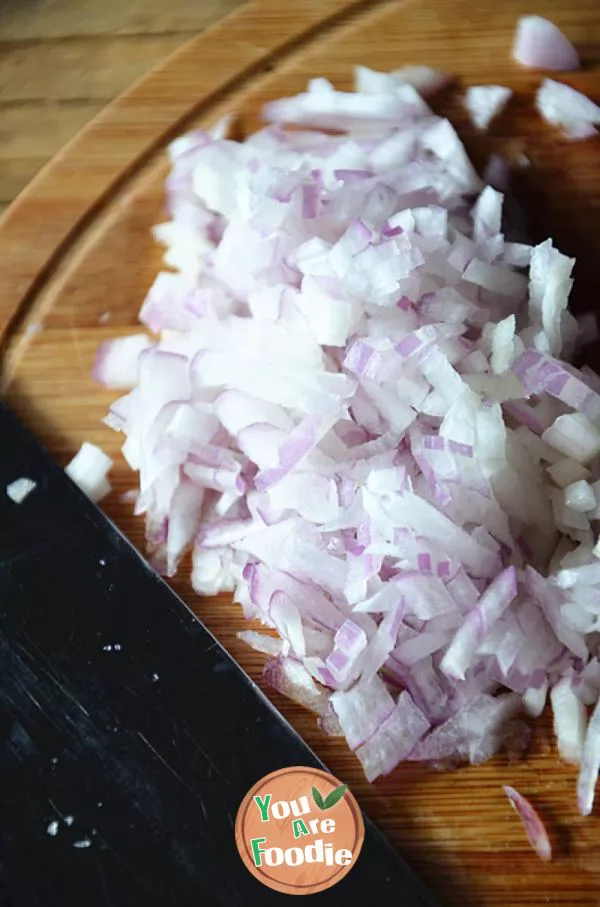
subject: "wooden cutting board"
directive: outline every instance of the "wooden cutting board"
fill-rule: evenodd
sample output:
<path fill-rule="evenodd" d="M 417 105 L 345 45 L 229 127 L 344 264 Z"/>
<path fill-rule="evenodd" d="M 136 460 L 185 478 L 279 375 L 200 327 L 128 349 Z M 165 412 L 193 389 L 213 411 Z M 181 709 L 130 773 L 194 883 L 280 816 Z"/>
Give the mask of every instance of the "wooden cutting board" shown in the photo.
<path fill-rule="evenodd" d="M 52 161 L 0 220 L 0 334 L 2 338 L 3 396 L 62 463 L 67 461 L 86 438 L 99 444 L 116 458 L 114 492 L 103 506 L 138 547 L 143 545 L 143 526 L 121 497 L 136 481 L 119 456 L 119 437 L 100 424 L 113 395 L 95 386 L 89 374 L 99 341 L 133 330 L 142 300 L 161 264 L 161 252 L 150 239 L 150 226 L 161 221 L 166 143 L 177 134 L 233 110 L 239 114 L 236 129 L 240 137 L 257 127 L 263 101 L 300 90 L 310 76 L 325 75 L 341 87 L 350 87 L 353 64 L 361 63 L 384 70 L 424 62 L 459 74 L 462 85 L 496 83 L 512 86 L 517 95 L 486 136 L 475 135 L 460 106 L 460 92 L 447 93 L 433 106 L 456 123 L 478 167 L 494 149 L 516 163 L 516 188 L 529 207 L 535 237 L 555 236 L 562 250 L 578 256 L 576 303 L 585 308 L 596 306 L 600 283 L 596 264 L 600 249 L 600 138 L 570 144 L 538 119 L 531 101 L 541 75 L 520 68 L 509 59 L 515 20 L 532 9 L 523 0 L 409 0 L 405 2 L 334 0 L 255 0 L 185 46 L 115 102 Z M 436 774 L 411 764 L 369 786 L 342 741 L 320 736 L 312 716 L 267 690 L 272 699 L 336 775 L 348 782 L 363 806 L 448 905 L 549 904 L 584 907 L 600 904 L 600 822 L 597 814 L 583 820 L 575 810 L 575 770 L 558 762 L 548 721 L 537 722 L 530 755 L 517 765 L 501 757 L 481 767 Z M 565 30 L 581 51 L 584 69 L 563 79 L 600 101 L 600 4 L 595 0 L 545 0 L 543 12 Z M 188 573 L 184 569 L 172 584 L 260 685 L 262 660 L 237 641 L 235 633 L 245 625 L 239 608 L 225 599 L 201 599 L 190 592 Z M 549 866 L 536 859 L 502 791 L 502 783 L 512 784 L 531 797 L 549 823 L 556 857 Z"/>

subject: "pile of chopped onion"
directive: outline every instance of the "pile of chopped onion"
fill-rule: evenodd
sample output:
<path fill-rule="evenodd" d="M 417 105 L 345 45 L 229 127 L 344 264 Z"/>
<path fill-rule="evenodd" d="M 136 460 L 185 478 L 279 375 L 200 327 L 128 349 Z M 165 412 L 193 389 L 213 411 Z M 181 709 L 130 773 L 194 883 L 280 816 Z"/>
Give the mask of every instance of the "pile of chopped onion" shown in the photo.
<path fill-rule="evenodd" d="M 170 576 L 191 546 L 194 590 L 203 595 L 232 592 L 248 618 L 256 618 L 277 634 L 247 632 L 240 635 L 270 658 L 264 671 L 271 684 L 314 710 L 325 733 L 343 734 L 371 781 L 407 759 L 439 764 L 480 763 L 503 749 L 522 752 L 530 734 L 519 714 L 539 715 L 550 693 L 560 752 L 581 767 L 578 798 L 582 812 L 590 812 L 600 759 L 599 707 L 587 726 L 587 710 L 597 702 L 600 688 L 600 562 L 596 531 L 600 514 L 600 378 L 568 363 L 585 338 L 567 308 L 573 263 L 547 240 L 536 246 L 511 241 L 502 218 L 503 195 L 480 180 L 450 122 L 434 115 L 409 79 L 359 70 L 361 92 L 339 92 L 326 79 L 314 79 L 305 93 L 266 105 L 267 127 L 241 143 L 224 138 L 226 123 L 179 138 L 171 147 L 172 169 L 167 184 L 170 219 L 154 231 L 166 248 L 165 264 L 141 308 L 140 321 L 156 338 L 137 335 L 102 347 L 94 374 L 107 387 L 132 388 L 111 407 L 107 423 L 125 435 L 123 455 L 140 480 L 136 511 L 146 517 L 148 546 L 155 564 Z"/>

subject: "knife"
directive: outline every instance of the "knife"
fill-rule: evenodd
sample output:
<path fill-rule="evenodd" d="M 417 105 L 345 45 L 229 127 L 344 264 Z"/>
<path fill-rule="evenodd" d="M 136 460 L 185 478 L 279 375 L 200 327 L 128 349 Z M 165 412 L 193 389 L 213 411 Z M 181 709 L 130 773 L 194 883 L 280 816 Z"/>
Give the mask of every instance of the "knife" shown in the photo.
<path fill-rule="evenodd" d="M 141 557 L 116 527 L 86 498 L 4 404 L 0 404 L 0 904 L 4 907 L 229 907 L 279 904 L 287 897 L 265 887 L 246 870 L 236 849 L 234 831 L 236 812 L 246 793 L 262 776 L 288 765 L 325 767 L 193 613 Z M 365 843 L 356 865 L 340 883 L 312 897 L 324 905 L 362 905 L 377 895 L 406 907 L 434 907 L 433 896 L 366 817 Z M 36 488 L 18 504 L 5 493 L 8 485 L 22 476 L 36 481 Z"/>

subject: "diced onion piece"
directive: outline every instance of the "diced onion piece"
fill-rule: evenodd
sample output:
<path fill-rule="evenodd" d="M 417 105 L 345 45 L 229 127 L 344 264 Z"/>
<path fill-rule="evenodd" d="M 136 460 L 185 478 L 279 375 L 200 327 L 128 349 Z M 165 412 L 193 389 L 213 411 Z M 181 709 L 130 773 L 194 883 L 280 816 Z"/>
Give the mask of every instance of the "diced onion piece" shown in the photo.
<path fill-rule="evenodd" d="M 244 630 L 237 633 L 237 637 L 256 651 L 272 656 L 280 655 L 282 648 L 282 641 L 276 637 L 250 630 Z"/>
<path fill-rule="evenodd" d="M 425 99 L 450 83 L 453 75 L 428 66 L 419 65 L 401 67 L 392 73 L 397 80 L 412 85 Z"/>
<path fill-rule="evenodd" d="M 545 861 L 551 860 L 552 856 L 551 844 L 545 827 L 537 812 L 529 801 L 514 788 L 504 784 L 503 788 L 511 804 L 518 814 L 526 831 L 529 842 L 540 858 Z"/>
<path fill-rule="evenodd" d="M 575 460 L 582 465 L 589 463 L 592 459 L 600 453 L 600 432 L 583 413 L 569 413 L 558 417 L 553 423 L 542 435 L 543 440 L 565 456 Z"/>
<path fill-rule="evenodd" d="M 587 722 L 586 706 L 573 690 L 571 678 L 565 676 L 555 684 L 550 693 L 554 722 L 554 730 L 556 735 L 559 754 L 567 762 L 577 764 L 581 762 Z"/>
<path fill-rule="evenodd" d="M 393 93 L 396 88 L 399 84 L 393 73 L 376 71 L 364 66 L 356 66 L 354 69 L 354 84 L 356 93 L 371 94 L 377 94 L 389 92 Z"/>
<path fill-rule="evenodd" d="M 465 673 L 483 637 L 510 604 L 517 594 L 517 580 L 515 568 L 509 567 L 498 575 L 469 614 L 447 649 L 440 666 L 442 671 L 447 675 L 458 680 L 464 679 Z"/>
<path fill-rule="evenodd" d="M 492 340 L 492 347 L 491 364 L 493 372 L 498 375 L 502 374 L 508 370 L 514 358 L 515 352 L 515 336 L 516 320 L 514 315 L 510 315 L 498 323 L 494 328 Z"/>
<path fill-rule="evenodd" d="M 598 133 L 596 127 L 600 122 L 600 107 L 587 97 L 570 86 L 549 79 L 545 79 L 538 91 L 536 97 L 536 106 L 543 118 L 552 125 L 562 129 L 567 138 L 574 140 L 590 138 Z"/>
<path fill-rule="evenodd" d="M 97 446 L 89 442 L 83 442 L 81 448 L 65 468 L 65 472 L 78 487 L 94 502 L 98 502 L 110 492 L 111 488 L 107 475 L 113 464 L 112 460 Z"/>
<path fill-rule="evenodd" d="M 426 66 L 407 66 L 390 73 L 379 72 L 363 66 L 357 66 L 354 70 L 354 82 L 356 91 L 367 95 L 376 94 L 394 93 L 401 85 L 406 84 L 412 86 L 422 97 L 428 97 L 449 83 L 451 76 L 439 70 Z"/>
<path fill-rule="evenodd" d="M 547 467 L 547 472 L 557 486 L 561 488 L 565 488 L 570 485 L 589 478 L 591 474 L 587 468 L 575 460 L 570 458 L 563 458 Z"/>
<path fill-rule="evenodd" d="M 530 716 L 536 718 L 540 716 L 544 709 L 546 702 L 548 690 L 548 681 L 546 680 L 538 687 L 529 687 L 523 695 L 523 706 L 526 713 Z"/>
<path fill-rule="evenodd" d="M 427 731 L 430 725 L 426 717 L 415 704 L 408 692 L 402 691 L 392 712 L 381 724 L 369 739 L 356 748 L 356 754 L 362 764 L 367 780 L 371 781 L 392 771 L 400 761 L 407 757 Z"/>
<path fill-rule="evenodd" d="M 566 568 L 561 570 L 556 573 L 553 579 L 557 586 L 563 589 L 570 589 L 578 585 L 586 587 L 589 586 L 594 586 L 600 583 L 600 563 L 594 562 L 575 567 Z"/>
<path fill-rule="evenodd" d="M 503 109 L 512 95 L 512 91 L 509 87 L 494 85 L 481 85 L 468 87 L 465 97 L 465 105 L 474 126 L 479 130 L 486 130 L 491 122 Z"/>
<path fill-rule="evenodd" d="M 600 698 L 595 706 L 592 716 L 589 722 L 585 738 L 577 789 L 578 806 L 581 815 L 589 815 L 592 811 L 596 785 L 600 768 Z"/>
<path fill-rule="evenodd" d="M 328 708 L 328 697 L 325 691 L 317 685 L 302 663 L 291 658 L 278 658 L 267 663 L 263 673 L 265 679 L 272 687 L 301 705 L 320 715 L 326 715 Z"/>
<path fill-rule="evenodd" d="M 19 504 L 37 487 L 37 483 L 31 479 L 26 477 L 22 477 L 15 480 L 8 485 L 6 489 L 7 496 L 14 502 Z"/>
<path fill-rule="evenodd" d="M 400 83 L 395 91 L 372 95 L 359 94 L 337 91 L 325 78 L 311 81 L 307 92 L 292 98 L 285 98 L 267 103 L 264 109 L 264 115 L 268 121 L 276 123 L 291 123 L 320 128 L 330 126 L 334 128 L 346 129 L 354 127 L 362 122 L 369 122 L 375 126 L 399 124 L 407 120 L 411 120 L 426 112 L 427 108 L 417 91 L 407 83 Z"/>
<path fill-rule="evenodd" d="M 105 341 L 98 349 L 93 370 L 93 376 L 96 381 L 108 388 L 115 389 L 130 389 L 136 386 L 138 375 L 138 360 L 141 353 L 152 346 L 152 342 L 146 334 L 136 334 Z"/>
<path fill-rule="evenodd" d="M 580 63 L 577 52 L 572 44 L 558 28 L 551 21 L 536 15 L 531 15 L 520 18 L 517 24 L 517 28 L 513 50 L 513 58 L 523 65 L 532 68 L 560 71 L 566 71 L 579 69 Z"/>
<path fill-rule="evenodd" d="M 565 505 L 579 513 L 584 513 L 594 509 L 596 505 L 596 500 L 594 492 L 592 488 L 588 482 L 584 480 L 578 480 L 568 485 L 564 490 Z"/>
<path fill-rule="evenodd" d="M 356 749 L 367 742 L 392 714 L 395 706 L 394 700 L 379 677 L 376 676 L 366 683 L 360 683 L 347 692 L 335 692 L 331 698 L 331 704 L 336 714 L 349 745 L 352 749 Z"/>

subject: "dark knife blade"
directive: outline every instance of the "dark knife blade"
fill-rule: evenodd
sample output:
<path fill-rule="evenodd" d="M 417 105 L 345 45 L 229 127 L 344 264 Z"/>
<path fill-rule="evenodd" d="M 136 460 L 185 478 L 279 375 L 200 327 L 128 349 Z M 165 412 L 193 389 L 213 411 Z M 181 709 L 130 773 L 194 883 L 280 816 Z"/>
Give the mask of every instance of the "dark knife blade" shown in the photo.
<path fill-rule="evenodd" d="M 247 791 L 261 776 L 287 765 L 324 766 L 196 617 L 145 562 L 112 523 L 78 490 L 32 435 L 0 403 L 0 903 L 5 907 L 195 907 L 202 905 L 271 905 L 287 898 L 262 886 L 244 867 L 235 846 L 234 825 L 237 809 Z M 363 851 L 351 873 L 332 889 L 313 896 L 318 902 L 334 905 L 364 904 L 378 887 L 378 897 L 392 896 L 405 907 L 434 904 L 430 894 L 368 819 Z M 4 493 L 7 485 L 21 476 L 33 479 L 38 487 L 18 505 Z"/>

